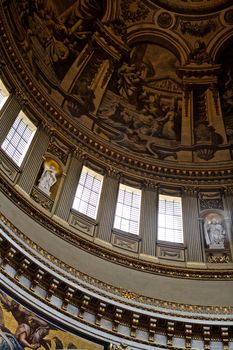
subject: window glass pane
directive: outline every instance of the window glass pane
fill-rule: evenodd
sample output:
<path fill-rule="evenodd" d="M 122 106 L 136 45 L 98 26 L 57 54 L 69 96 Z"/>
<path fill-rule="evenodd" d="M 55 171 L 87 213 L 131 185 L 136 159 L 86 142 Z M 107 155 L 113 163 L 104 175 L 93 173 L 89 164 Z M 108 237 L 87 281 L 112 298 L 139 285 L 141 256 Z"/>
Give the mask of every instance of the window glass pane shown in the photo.
<path fill-rule="evenodd" d="M 158 224 L 158 239 L 160 240 L 178 243 L 183 243 L 183 233 L 182 216 L 182 212 L 181 197 L 174 197 L 162 195 L 159 195 L 159 201 Z"/>
<path fill-rule="evenodd" d="M 2 144 L 1 147 L 6 153 L 16 164 L 20 166 L 29 147 L 35 133 L 36 129 L 35 125 L 29 120 L 23 112 L 20 112 Z"/>
<path fill-rule="evenodd" d="M 140 205 L 141 201 L 141 191 L 137 189 L 121 184 L 120 184 L 116 209 L 114 224 L 114 228 L 118 229 L 135 234 L 139 234 Z"/>
<path fill-rule="evenodd" d="M 80 177 L 79 182 L 72 207 L 76 210 L 94 219 L 96 218 L 99 201 L 101 190 L 103 180 L 103 176 L 99 174 L 84 166 Z"/>
<path fill-rule="evenodd" d="M 122 203 L 118 203 L 117 206 L 116 211 L 116 215 L 121 217 L 122 216 L 123 204 Z"/>

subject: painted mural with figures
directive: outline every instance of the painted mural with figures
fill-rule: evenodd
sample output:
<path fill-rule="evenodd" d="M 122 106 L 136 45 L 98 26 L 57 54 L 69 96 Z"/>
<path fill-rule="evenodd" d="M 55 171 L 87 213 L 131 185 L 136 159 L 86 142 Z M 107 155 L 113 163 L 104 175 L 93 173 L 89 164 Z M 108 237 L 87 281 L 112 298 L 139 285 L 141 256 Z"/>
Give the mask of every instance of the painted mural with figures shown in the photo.
<path fill-rule="evenodd" d="M 215 156 L 228 160 L 227 140 L 232 143 L 232 75 L 231 62 L 232 50 L 228 50 L 228 44 L 225 52 L 215 57 L 210 49 L 217 32 L 226 25 L 232 25 L 232 10 L 228 10 L 220 21 L 207 15 L 201 22 L 185 14 L 185 8 L 188 12 L 204 10 L 208 12 L 226 8 L 228 2 L 222 0 L 210 1 L 188 0 L 171 1 L 153 0 L 159 7 L 148 5 L 148 1 L 130 0 L 107 1 L 89 0 L 72 0 L 66 1 L 56 0 L 10 0 L 5 3 L 10 29 L 22 60 L 35 81 L 40 90 L 55 101 L 57 106 L 61 107 L 72 126 L 69 131 L 73 130 L 77 139 L 77 130 L 80 126 L 87 132 L 93 132 L 95 140 L 139 156 L 143 155 L 152 159 L 195 162 L 213 160 Z M 177 11 L 184 12 L 183 16 L 178 15 Z M 224 71 L 224 79 L 219 78 Z"/>
<path fill-rule="evenodd" d="M 180 141 L 182 111 L 181 107 L 182 97 L 181 81 L 175 72 L 180 64 L 176 56 L 167 49 L 155 44 L 145 42 L 135 46 L 131 51 L 130 55 L 115 71 L 106 92 L 99 110 L 96 132 L 124 147 L 133 151 L 144 153 L 153 154 L 157 144 L 169 145 L 170 144 L 177 145 Z"/>
<path fill-rule="evenodd" d="M 66 331 L 60 329 L 36 315 L 15 301 L 2 291 L 0 291 L 0 350 L 27 350 L 31 349 L 46 350 L 61 350 L 65 349 L 94 350 L 104 350 L 104 346 L 80 336 L 74 335 Z"/>

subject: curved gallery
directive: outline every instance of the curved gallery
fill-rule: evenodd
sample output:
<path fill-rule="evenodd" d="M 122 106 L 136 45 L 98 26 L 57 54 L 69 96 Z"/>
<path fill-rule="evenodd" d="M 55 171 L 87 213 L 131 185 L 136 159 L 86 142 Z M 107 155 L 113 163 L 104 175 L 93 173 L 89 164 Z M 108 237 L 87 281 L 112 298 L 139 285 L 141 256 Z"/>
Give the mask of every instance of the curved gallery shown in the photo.
<path fill-rule="evenodd" d="M 97 346 L 119 348 L 193 348 L 232 347 L 232 329 L 232 121 L 232 9 L 228 3 L 219 1 L 214 4 L 205 1 L 194 3 L 151 1 L 103 2 L 77 1 L 61 2 L 43 1 L 34 3 L 13 0 L 1 3 L 1 52 L 0 118 L 1 232 L 1 340 L 5 346 L 53 349 Z M 24 316 L 19 320 L 12 310 L 12 297 L 26 308 L 16 306 Z M 81 339 L 68 342 L 66 332 L 72 332 Z M 58 335 L 56 327 L 64 329 Z M 41 326 L 41 336 L 36 330 Z"/>

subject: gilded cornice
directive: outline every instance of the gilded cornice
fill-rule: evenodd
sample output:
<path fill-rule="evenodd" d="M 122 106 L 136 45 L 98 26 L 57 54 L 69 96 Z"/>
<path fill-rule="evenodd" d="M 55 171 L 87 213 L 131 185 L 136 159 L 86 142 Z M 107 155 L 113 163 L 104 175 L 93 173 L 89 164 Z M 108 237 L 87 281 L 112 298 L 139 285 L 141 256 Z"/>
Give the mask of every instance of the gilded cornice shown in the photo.
<path fill-rule="evenodd" d="M 41 272 L 41 277 L 35 285 L 40 285 L 43 289 L 48 290 L 47 281 L 53 281 L 52 275 L 55 275 L 54 280 L 56 279 L 56 288 L 53 288 L 54 292 L 62 281 L 67 286 L 62 290 L 68 290 L 68 288 L 85 289 L 87 294 L 92 292 L 96 296 L 107 298 L 110 303 L 118 302 L 125 307 L 129 306 L 147 312 L 158 312 L 162 315 L 167 315 L 178 317 L 189 317 L 190 312 L 193 319 L 204 320 L 208 319 L 221 321 L 228 320 L 230 318 L 223 315 L 232 315 L 233 311 L 232 307 L 226 306 L 204 306 L 183 304 L 160 300 L 141 295 L 106 283 L 81 272 L 68 265 L 52 255 L 32 241 L 21 232 L 1 214 L 0 219 L 5 226 L 1 225 L 1 230 L 0 235 L 7 245 L 7 247 L 2 245 L 1 255 L 3 259 L 2 268 L 3 270 L 5 265 L 5 259 L 16 271 L 20 270 L 20 274 L 24 275 L 33 282 L 37 275 L 36 271 L 44 271 L 51 276 L 46 276 L 46 282 L 43 278 L 44 272 Z M 31 261 L 38 266 L 34 269 L 31 276 L 28 267 Z M 17 251 L 22 255 L 19 260 L 13 258 Z M 22 270 L 22 261 L 29 261 L 26 268 Z M 18 281 L 18 277 L 13 279 Z"/>
<path fill-rule="evenodd" d="M 149 345 L 155 347 L 159 349 L 167 349 L 167 345 L 161 344 L 159 341 L 158 343 L 150 336 L 151 322 L 154 322 L 156 320 L 150 318 L 150 324 L 147 325 L 149 329 L 145 329 L 145 327 L 137 327 L 138 330 L 148 331 L 148 340 L 141 339 L 135 336 L 129 335 L 131 336 L 118 332 L 116 328 L 110 329 L 105 327 L 101 324 L 97 324 L 96 322 L 92 322 L 71 313 L 55 305 L 50 303 L 40 296 L 35 294 L 20 283 L 16 281 L 11 277 L 4 271 L 0 272 L 18 287 L 22 292 L 22 296 L 24 292 L 31 297 L 35 298 L 46 307 L 51 308 L 52 306 L 53 312 L 49 315 L 53 317 L 55 313 L 55 318 L 57 318 L 57 312 L 59 316 L 68 318 L 70 324 L 72 325 L 72 321 L 77 322 L 81 322 L 85 326 L 90 327 L 94 330 L 99 331 L 114 337 L 119 336 L 121 340 L 129 341 L 133 341 L 140 344 Z M 198 325 L 194 336 L 189 339 L 202 339 L 203 336 L 201 331 L 201 327 Z M 167 335 L 167 327 L 165 326 L 164 328 L 160 328 L 154 335 L 160 334 Z M 168 349 L 179 350 L 184 350 L 183 347 L 174 346 L 171 344 Z M 179 331 L 176 335 L 180 338 L 186 338 L 186 333 L 182 331 L 182 332 Z M 96 318 L 98 312 L 92 310 L 91 316 Z M 132 329 L 129 324 L 122 320 L 122 325 L 127 326 Z M 215 335 L 214 335 L 214 340 L 223 340 Z M 21 302 L 27 305 L 27 301 L 25 302 L 21 295 Z M 195 329 L 195 328 L 190 321 L 187 325 L 191 325 L 192 329 Z M 179 322 L 175 322 L 174 325 L 179 326 Z M 226 340 L 232 341 L 232 337 L 230 337 Z M 128 349 L 125 346 L 124 349 Z M 123 348 L 119 347 L 120 350 Z M 220 331 L 220 327 L 218 327 Z"/>

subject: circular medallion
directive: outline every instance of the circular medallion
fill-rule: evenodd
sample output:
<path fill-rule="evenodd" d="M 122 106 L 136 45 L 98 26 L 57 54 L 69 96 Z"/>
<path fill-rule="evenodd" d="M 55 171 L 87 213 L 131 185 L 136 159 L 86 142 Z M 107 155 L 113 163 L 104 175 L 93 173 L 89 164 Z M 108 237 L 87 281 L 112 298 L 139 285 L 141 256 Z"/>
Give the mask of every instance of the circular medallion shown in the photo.
<path fill-rule="evenodd" d="M 168 28 L 172 25 L 173 22 L 171 14 L 167 12 L 163 12 L 161 13 L 160 13 L 157 19 L 158 25 L 163 28 L 167 29 Z"/>
<path fill-rule="evenodd" d="M 232 25 L 233 23 L 233 9 L 226 11 L 224 15 L 224 19 L 226 23 Z"/>

